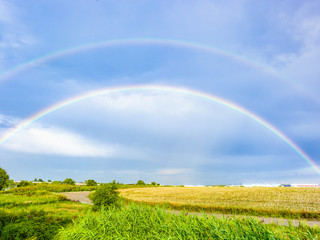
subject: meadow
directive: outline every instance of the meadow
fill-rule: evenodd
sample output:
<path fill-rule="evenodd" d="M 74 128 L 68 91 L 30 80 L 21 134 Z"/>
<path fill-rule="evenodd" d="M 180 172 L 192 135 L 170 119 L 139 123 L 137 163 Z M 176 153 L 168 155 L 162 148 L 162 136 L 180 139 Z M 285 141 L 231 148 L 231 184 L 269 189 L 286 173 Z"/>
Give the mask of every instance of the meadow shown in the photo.
<path fill-rule="evenodd" d="M 178 214 L 173 214 L 169 212 L 167 207 L 161 205 L 151 206 L 144 203 L 137 203 L 129 201 L 123 198 L 119 200 L 118 204 L 98 211 L 93 211 L 92 206 L 75 202 L 69 201 L 57 192 L 71 188 L 79 190 L 70 186 L 39 185 L 17 188 L 0 193 L 0 239 L 320 239 L 320 228 L 301 224 L 298 228 L 292 225 L 286 226 L 281 226 L 274 224 L 263 224 L 258 219 L 250 218 L 236 218 L 228 217 L 219 219 L 212 215 L 189 215 L 182 211 Z M 158 203 L 167 202 L 168 197 L 190 204 L 195 203 L 200 206 L 201 202 L 212 201 L 212 191 L 227 191 L 226 188 L 211 188 L 156 187 L 154 188 L 142 188 L 120 189 L 121 195 L 136 196 L 134 201 L 141 201 L 142 197 L 152 199 L 154 204 L 157 194 L 159 194 Z M 311 198 L 316 190 L 297 189 L 296 195 L 300 196 L 304 193 Z M 250 194 L 253 189 L 239 188 L 244 193 Z M 203 189 L 209 190 L 207 194 L 203 193 Z M 181 199 L 184 191 L 185 201 Z M 89 190 L 85 186 L 80 190 Z M 232 188 L 236 193 L 239 189 Z M 191 194 L 199 195 L 198 201 L 196 196 Z M 240 199 L 241 193 L 237 193 Z"/>
<path fill-rule="evenodd" d="M 57 233 L 60 228 L 72 223 L 76 219 L 85 214 L 89 210 L 90 206 L 74 202 L 68 201 L 65 196 L 53 193 L 43 190 L 26 191 L 26 189 L 20 189 L 23 191 L 16 191 L 13 193 L 0 194 L 0 239 L 52 239 Z"/>
<path fill-rule="evenodd" d="M 120 189 L 121 196 L 132 201 L 147 203 L 152 205 L 161 204 L 166 204 L 174 209 L 183 209 L 187 210 L 237 214 L 242 214 L 256 216 L 265 216 L 282 217 L 296 219 L 313 219 L 320 220 L 320 188 L 303 188 L 265 187 L 253 187 L 249 188 L 241 187 L 162 187 L 147 189 Z"/>

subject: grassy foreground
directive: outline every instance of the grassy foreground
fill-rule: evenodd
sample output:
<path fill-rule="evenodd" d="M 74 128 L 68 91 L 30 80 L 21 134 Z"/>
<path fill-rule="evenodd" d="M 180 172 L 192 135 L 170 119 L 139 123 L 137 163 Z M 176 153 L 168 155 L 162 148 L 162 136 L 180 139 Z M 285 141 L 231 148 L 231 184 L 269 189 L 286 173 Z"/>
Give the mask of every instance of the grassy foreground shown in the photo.
<path fill-rule="evenodd" d="M 53 239 L 54 237 L 62 226 L 66 226 L 71 223 L 80 216 L 85 214 L 90 207 L 88 205 L 67 201 L 65 197 L 60 195 L 41 190 L 32 191 L 16 194 L 0 194 L 0 239 Z"/>
<path fill-rule="evenodd" d="M 287 227 L 274 225 L 263 224 L 252 218 L 234 219 L 227 218 L 219 219 L 213 216 L 203 215 L 205 216 L 187 215 L 183 214 L 177 215 L 169 213 L 164 209 L 159 207 L 153 207 L 140 204 L 132 203 L 127 206 L 122 206 L 122 208 L 112 208 L 103 210 L 99 213 L 91 213 L 82 218 L 72 226 L 61 230 L 57 236 L 57 239 L 73 240 L 86 239 L 157 239 L 318 239 L 320 236 L 320 228 L 304 226 L 296 227 L 291 226 Z"/>
<path fill-rule="evenodd" d="M 64 196 L 39 189 L 28 188 L 7 192 L 0 194 L 0 239 L 114 239 L 320 239 L 320 228 L 303 225 L 298 227 L 290 226 L 281 226 L 269 224 L 263 224 L 253 218 L 234 219 L 230 218 L 218 219 L 213 216 L 202 216 L 181 214 L 177 215 L 168 212 L 166 208 L 149 206 L 144 204 L 120 202 L 117 207 L 113 207 L 96 212 L 91 211 L 90 205 L 67 201 Z"/>
<path fill-rule="evenodd" d="M 267 216 L 303 219 L 315 219 L 320 220 L 320 188 L 286 188 L 276 187 L 272 188 L 260 187 L 249 188 L 235 187 L 160 187 L 162 188 L 136 189 L 120 189 L 121 196 L 132 201 L 138 202 L 142 202 L 154 205 L 159 204 L 166 204 L 175 209 L 181 209 L 197 211 L 217 212 L 221 213 L 242 214 L 257 216 Z"/>

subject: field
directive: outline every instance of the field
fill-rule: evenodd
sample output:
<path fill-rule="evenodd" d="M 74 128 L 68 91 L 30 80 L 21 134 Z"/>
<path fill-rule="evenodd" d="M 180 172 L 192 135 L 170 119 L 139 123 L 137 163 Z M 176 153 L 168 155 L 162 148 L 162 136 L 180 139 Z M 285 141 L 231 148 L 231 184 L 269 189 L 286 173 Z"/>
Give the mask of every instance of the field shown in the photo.
<path fill-rule="evenodd" d="M 92 211 L 92 206 L 69 201 L 64 196 L 48 191 L 49 187 L 44 185 L 40 185 L 33 187 L 18 188 L 0 193 L 0 239 L 320 239 L 320 228 L 303 225 L 296 227 L 292 225 L 286 226 L 281 226 L 274 224 L 263 224 L 259 220 L 251 218 L 225 218 L 219 219 L 211 215 L 187 215 L 183 211 L 179 214 L 171 214 L 165 206 L 152 206 L 141 203 L 128 202 L 128 200 L 121 200 L 115 207 L 105 208 L 98 211 Z M 221 207 L 228 205 L 227 198 L 231 204 L 232 197 L 239 196 L 233 200 L 234 208 L 248 204 L 255 197 L 256 207 L 263 207 L 257 203 L 263 198 L 256 199 L 257 195 L 250 196 L 255 190 L 266 196 L 271 194 L 270 189 L 266 188 L 261 189 L 245 188 L 212 188 L 154 187 L 156 188 L 120 189 L 122 195 L 131 196 L 137 201 L 148 200 L 149 203 L 163 203 L 173 199 L 172 205 L 197 207 L 214 206 L 213 202 L 220 198 Z M 278 194 L 278 198 L 293 204 L 293 200 L 302 201 L 302 195 L 307 194 L 309 202 L 314 198 L 314 202 L 318 192 L 314 189 L 291 189 L 291 190 L 279 188 L 279 192 L 273 189 Z M 50 189 L 55 192 L 68 190 L 70 186 L 55 186 L 51 185 Z M 310 204 L 308 209 L 313 209 L 315 215 L 317 206 Z M 275 209 L 278 205 L 268 204 L 269 208 Z M 296 209 L 303 209 L 303 204 L 297 205 Z M 244 202 L 240 203 L 243 196 L 247 196 Z M 286 194 L 292 197 L 283 198 Z M 72 190 L 79 190 L 79 188 L 72 188 Z M 80 190 L 89 190 L 84 187 Z"/>
<path fill-rule="evenodd" d="M 243 214 L 257 216 L 273 216 L 277 217 L 315 219 L 320 220 L 320 188 L 290 188 L 276 187 L 272 188 L 260 187 L 247 188 L 239 187 L 160 187 L 162 188 L 138 189 L 121 189 L 121 195 L 127 199 L 137 202 L 142 202 L 154 205 L 164 203 L 175 209 L 185 209 L 189 210 L 213 212 L 237 214 Z"/>

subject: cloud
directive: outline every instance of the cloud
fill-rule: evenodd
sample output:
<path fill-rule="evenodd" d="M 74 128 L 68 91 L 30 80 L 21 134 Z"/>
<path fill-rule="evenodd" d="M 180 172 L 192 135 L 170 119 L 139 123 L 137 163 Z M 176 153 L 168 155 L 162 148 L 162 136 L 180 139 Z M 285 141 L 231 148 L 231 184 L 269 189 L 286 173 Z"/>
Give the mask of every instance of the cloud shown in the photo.
<path fill-rule="evenodd" d="M 110 158 L 114 158 L 129 157 L 133 158 L 138 156 L 141 157 L 143 156 L 136 151 L 117 144 L 102 143 L 87 138 L 78 133 L 74 133 L 58 127 L 38 124 L 33 124 L 18 132 L 2 145 L 2 148 L 15 152 L 20 152 L 36 154 L 54 155 L 58 155 L 76 157 L 87 157 Z"/>

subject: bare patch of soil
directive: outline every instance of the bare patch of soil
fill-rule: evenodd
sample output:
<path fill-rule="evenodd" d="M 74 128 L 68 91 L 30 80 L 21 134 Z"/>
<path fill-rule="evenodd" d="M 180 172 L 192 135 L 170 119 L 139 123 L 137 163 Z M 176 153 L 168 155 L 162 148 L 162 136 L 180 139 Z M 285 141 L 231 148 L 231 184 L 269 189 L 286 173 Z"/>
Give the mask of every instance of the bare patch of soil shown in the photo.
<path fill-rule="evenodd" d="M 66 192 L 60 193 L 58 194 L 64 195 L 70 200 L 78 202 L 92 205 L 93 204 L 89 198 L 88 195 L 92 192 L 88 191 L 84 191 L 82 192 Z"/>

